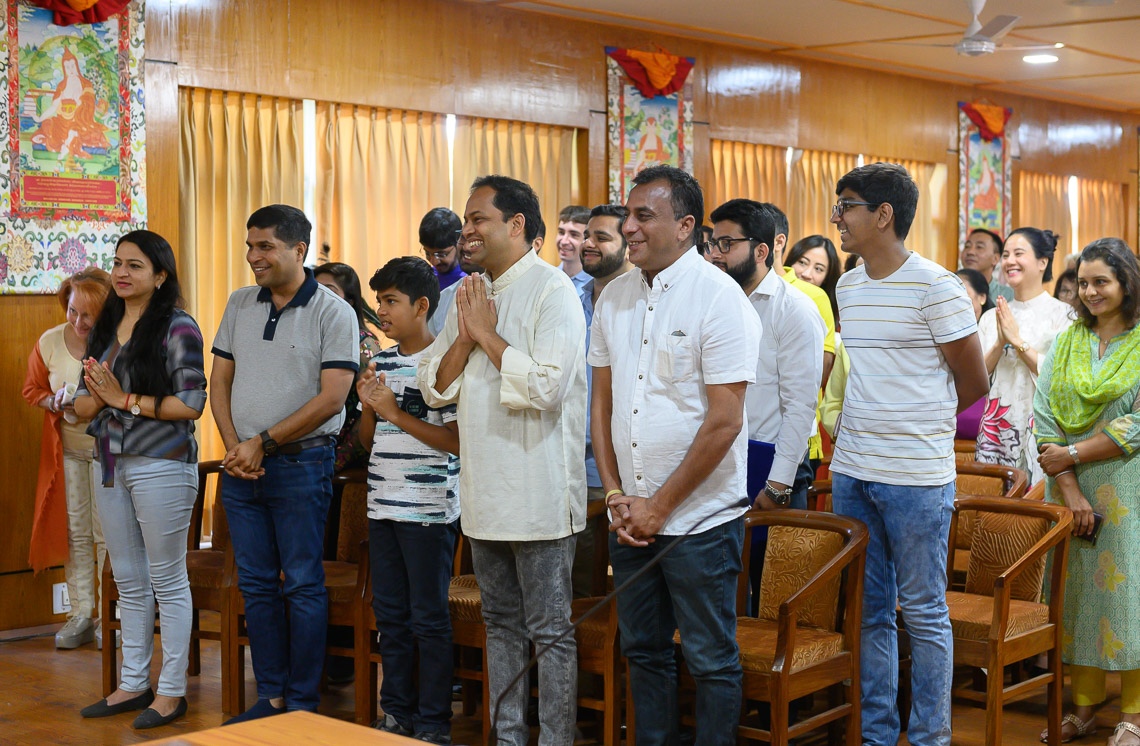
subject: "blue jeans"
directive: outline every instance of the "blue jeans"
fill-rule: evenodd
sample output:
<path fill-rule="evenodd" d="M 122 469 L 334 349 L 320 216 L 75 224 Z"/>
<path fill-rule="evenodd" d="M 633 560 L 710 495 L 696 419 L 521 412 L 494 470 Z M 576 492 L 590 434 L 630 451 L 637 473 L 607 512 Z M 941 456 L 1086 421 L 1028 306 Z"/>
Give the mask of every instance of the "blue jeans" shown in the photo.
<path fill-rule="evenodd" d="M 413 523 L 388 520 L 369 520 L 369 553 L 373 586 L 373 609 L 377 623 L 382 661 L 381 701 L 384 713 L 416 733 L 428 732 L 446 734 L 450 732 L 453 666 L 452 635 L 448 599 L 448 593 L 457 533 L 456 523 Z M 418 650 L 418 689 L 416 683 L 416 654 Z"/>
<path fill-rule="evenodd" d="M 531 641 L 539 650 L 551 645 L 571 626 L 571 570 L 576 538 L 572 535 L 558 540 L 528 541 L 492 541 L 471 539 L 473 566 L 481 592 L 483 617 L 486 625 L 489 686 L 491 718 L 495 718 L 495 703 L 502 698 L 497 720 L 498 742 L 510 746 L 527 746 L 530 732 L 525 719 L 529 676 L 524 676 L 507 692 L 507 686 L 529 661 Z M 538 663 L 539 719 L 540 723 L 539 746 L 570 746 L 574 742 L 577 684 L 577 647 L 573 632 L 545 651 Z"/>
<path fill-rule="evenodd" d="M 286 709 L 316 711 L 319 703 L 319 682 L 325 657 L 328 605 L 322 558 L 325 525 L 332 491 L 333 447 L 319 446 L 291 455 L 268 457 L 263 460 L 264 475 L 256 480 L 242 480 L 223 474 L 222 498 L 230 530 L 246 612 L 246 620 L 259 699 L 284 698 Z"/>
<path fill-rule="evenodd" d="M 678 741 L 677 702 L 677 680 L 674 656 L 674 634 L 679 628 L 684 659 L 696 683 L 696 743 L 706 746 L 734 746 L 740 717 L 742 672 L 736 637 L 736 581 L 742 569 L 743 519 L 736 519 L 685 538 L 653 568 L 617 596 L 622 652 L 628 658 L 636 717 L 636 739 L 639 746 L 677 745 Z M 659 555 L 676 537 L 658 535 L 655 542 L 644 548 L 621 545 L 611 533 L 610 553 L 615 585 L 619 585 Z"/>
<path fill-rule="evenodd" d="M 943 486 L 899 486 L 858 480 L 836 472 L 832 476 L 834 512 L 864 521 L 869 531 L 865 577 L 861 645 L 862 721 L 864 744 L 896 746 L 900 727 L 897 708 L 898 666 L 896 600 L 911 641 L 912 708 L 907 737 L 913 746 L 949 746 L 951 735 L 951 694 L 953 659 L 953 637 L 945 598 L 948 533 L 956 487 L 953 482 Z"/>
<path fill-rule="evenodd" d="M 106 547 L 119 593 L 122 636 L 121 690 L 131 692 L 145 691 L 149 685 L 154 639 L 155 604 L 157 599 L 161 626 L 162 667 L 157 686 L 158 695 L 176 697 L 185 695 L 192 616 L 192 602 L 186 564 L 187 536 L 198 485 L 197 464 L 158 458 L 124 455 L 116 458 L 113 487 L 105 487 L 96 479 L 95 492 L 99 514 L 103 518 Z"/>

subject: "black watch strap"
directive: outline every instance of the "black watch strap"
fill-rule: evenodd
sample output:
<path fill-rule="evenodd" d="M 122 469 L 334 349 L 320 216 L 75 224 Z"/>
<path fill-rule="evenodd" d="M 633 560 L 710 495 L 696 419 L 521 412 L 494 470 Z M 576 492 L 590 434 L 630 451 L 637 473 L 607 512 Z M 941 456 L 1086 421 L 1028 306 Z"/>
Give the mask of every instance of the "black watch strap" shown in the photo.
<path fill-rule="evenodd" d="M 264 430 L 259 434 L 262 441 L 263 451 L 266 456 L 275 456 L 278 451 L 278 444 L 269 434 L 267 430 Z"/>

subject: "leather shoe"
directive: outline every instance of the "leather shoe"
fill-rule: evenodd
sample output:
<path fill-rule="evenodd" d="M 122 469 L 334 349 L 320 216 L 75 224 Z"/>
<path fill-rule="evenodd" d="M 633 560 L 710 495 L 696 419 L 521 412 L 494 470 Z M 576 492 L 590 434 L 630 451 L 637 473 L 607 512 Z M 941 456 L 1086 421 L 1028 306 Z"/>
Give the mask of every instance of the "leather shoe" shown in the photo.
<path fill-rule="evenodd" d="M 106 698 L 81 710 L 80 715 L 84 718 L 98 718 L 111 716 L 131 711 L 147 708 L 154 701 L 154 694 L 151 688 L 130 699 L 112 705 L 108 703 Z"/>
<path fill-rule="evenodd" d="M 149 707 L 137 716 L 131 726 L 137 730 L 149 729 L 166 725 L 185 715 L 187 711 L 187 700 L 183 697 L 180 698 L 177 707 L 168 715 L 164 716 L 160 715 L 157 711 Z"/>

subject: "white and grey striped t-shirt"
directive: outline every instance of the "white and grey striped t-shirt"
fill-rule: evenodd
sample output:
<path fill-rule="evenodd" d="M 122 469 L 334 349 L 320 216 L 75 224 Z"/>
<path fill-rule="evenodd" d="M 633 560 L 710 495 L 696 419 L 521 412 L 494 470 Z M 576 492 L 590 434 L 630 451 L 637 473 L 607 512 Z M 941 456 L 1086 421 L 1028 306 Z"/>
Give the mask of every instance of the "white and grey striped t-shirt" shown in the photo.
<path fill-rule="evenodd" d="M 912 252 L 900 268 L 884 279 L 870 279 L 863 265 L 843 275 L 836 288 L 844 345 L 852 363 L 830 470 L 861 480 L 897 485 L 940 486 L 955 480 L 954 440 L 956 428 L 957 396 L 952 373 L 938 346 L 978 332 L 973 310 L 960 279 L 941 266 Z"/>
<path fill-rule="evenodd" d="M 450 523 L 460 515 L 460 506 L 458 497 L 459 463 L 458 457 L 432 447 L 378 417 L 368 465 L 368 517 L 374 519 L 427 523 Z M 377 354 L 370 362 L 375 362 L 377 372 L 385 374 L 387 384 L 393 391 L 402 410 L 433 425 L 442 425 L 456 420 L 455 404 L 433 409 L 427 405 L 416 383 L 416 370 L 423 351 L 410 355 L 401 355 L 396 345 Z"/>

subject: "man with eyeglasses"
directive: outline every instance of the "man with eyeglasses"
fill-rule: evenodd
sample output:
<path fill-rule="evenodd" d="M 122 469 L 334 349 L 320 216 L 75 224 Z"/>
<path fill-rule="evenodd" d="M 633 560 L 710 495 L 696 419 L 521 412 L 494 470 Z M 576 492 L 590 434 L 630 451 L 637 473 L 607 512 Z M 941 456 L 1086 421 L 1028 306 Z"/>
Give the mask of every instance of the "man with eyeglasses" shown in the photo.
<path fill-rule="evenodd" d="M 440 207 L 429 211 L 422 219 L 419 228 L 419 238 L 423 254 L 435 271 L 441 291 L 456 283 L 468 275 L 461 267 L 457 243 L 462 226 L 459 216 L 449 209 Z"/>
<path fill-rule="evenodd" d="M 806 489 L 798 493 L 792 491 L 797 472 L 806 455 L 814 424 L 818 390 L 811 384 L 822 376 L 825 326 L 812 300 L 773 271 L 774 259 L 771 247 L 775 238 L 775 221 L 761 203 L 745 199 L 733 199 L 716 208 L 711 214 L 714 236 L 709 244 L 712 263 L 736 281 L 759 317 L 764 331 L 756 364 L 756 381 L 747 388 L 746 400 L 749 440 L 749 496 L 759 508 L 806 508 Z M 752 563 L 753 607 L 759 607 L 759 579 L 762 573 L 764 541 L 754 541 Z"/>
<path fill-rule="evenodd" d="M 841 276 L 836 290 L 850 370 L 831 463 L 834 512 L 862 520 L 869 529 L 861 638 L 862 735 L 864 744 L 895 746 L 900 726 L 896 703 L 898 666 L 896 608 L 900 610 L 911 641 L 912 708 L 907 736 L 914 746 L 950 745 L 950 701 L 953 667 L 953 638 L 945 599 L 948 533 L 955 492 L 956 470 L 954 444 L 956 415 L 986 393 L 988 382 L 972 306 L 957 275 L 904 247 L 919 199 L 918 187 L 903 167 L 895 164 L 876 163 L 856 168 L 839 180 L 831 220 L 839 231 L 843 250 L 862 257 L 864 264 Z"/>

